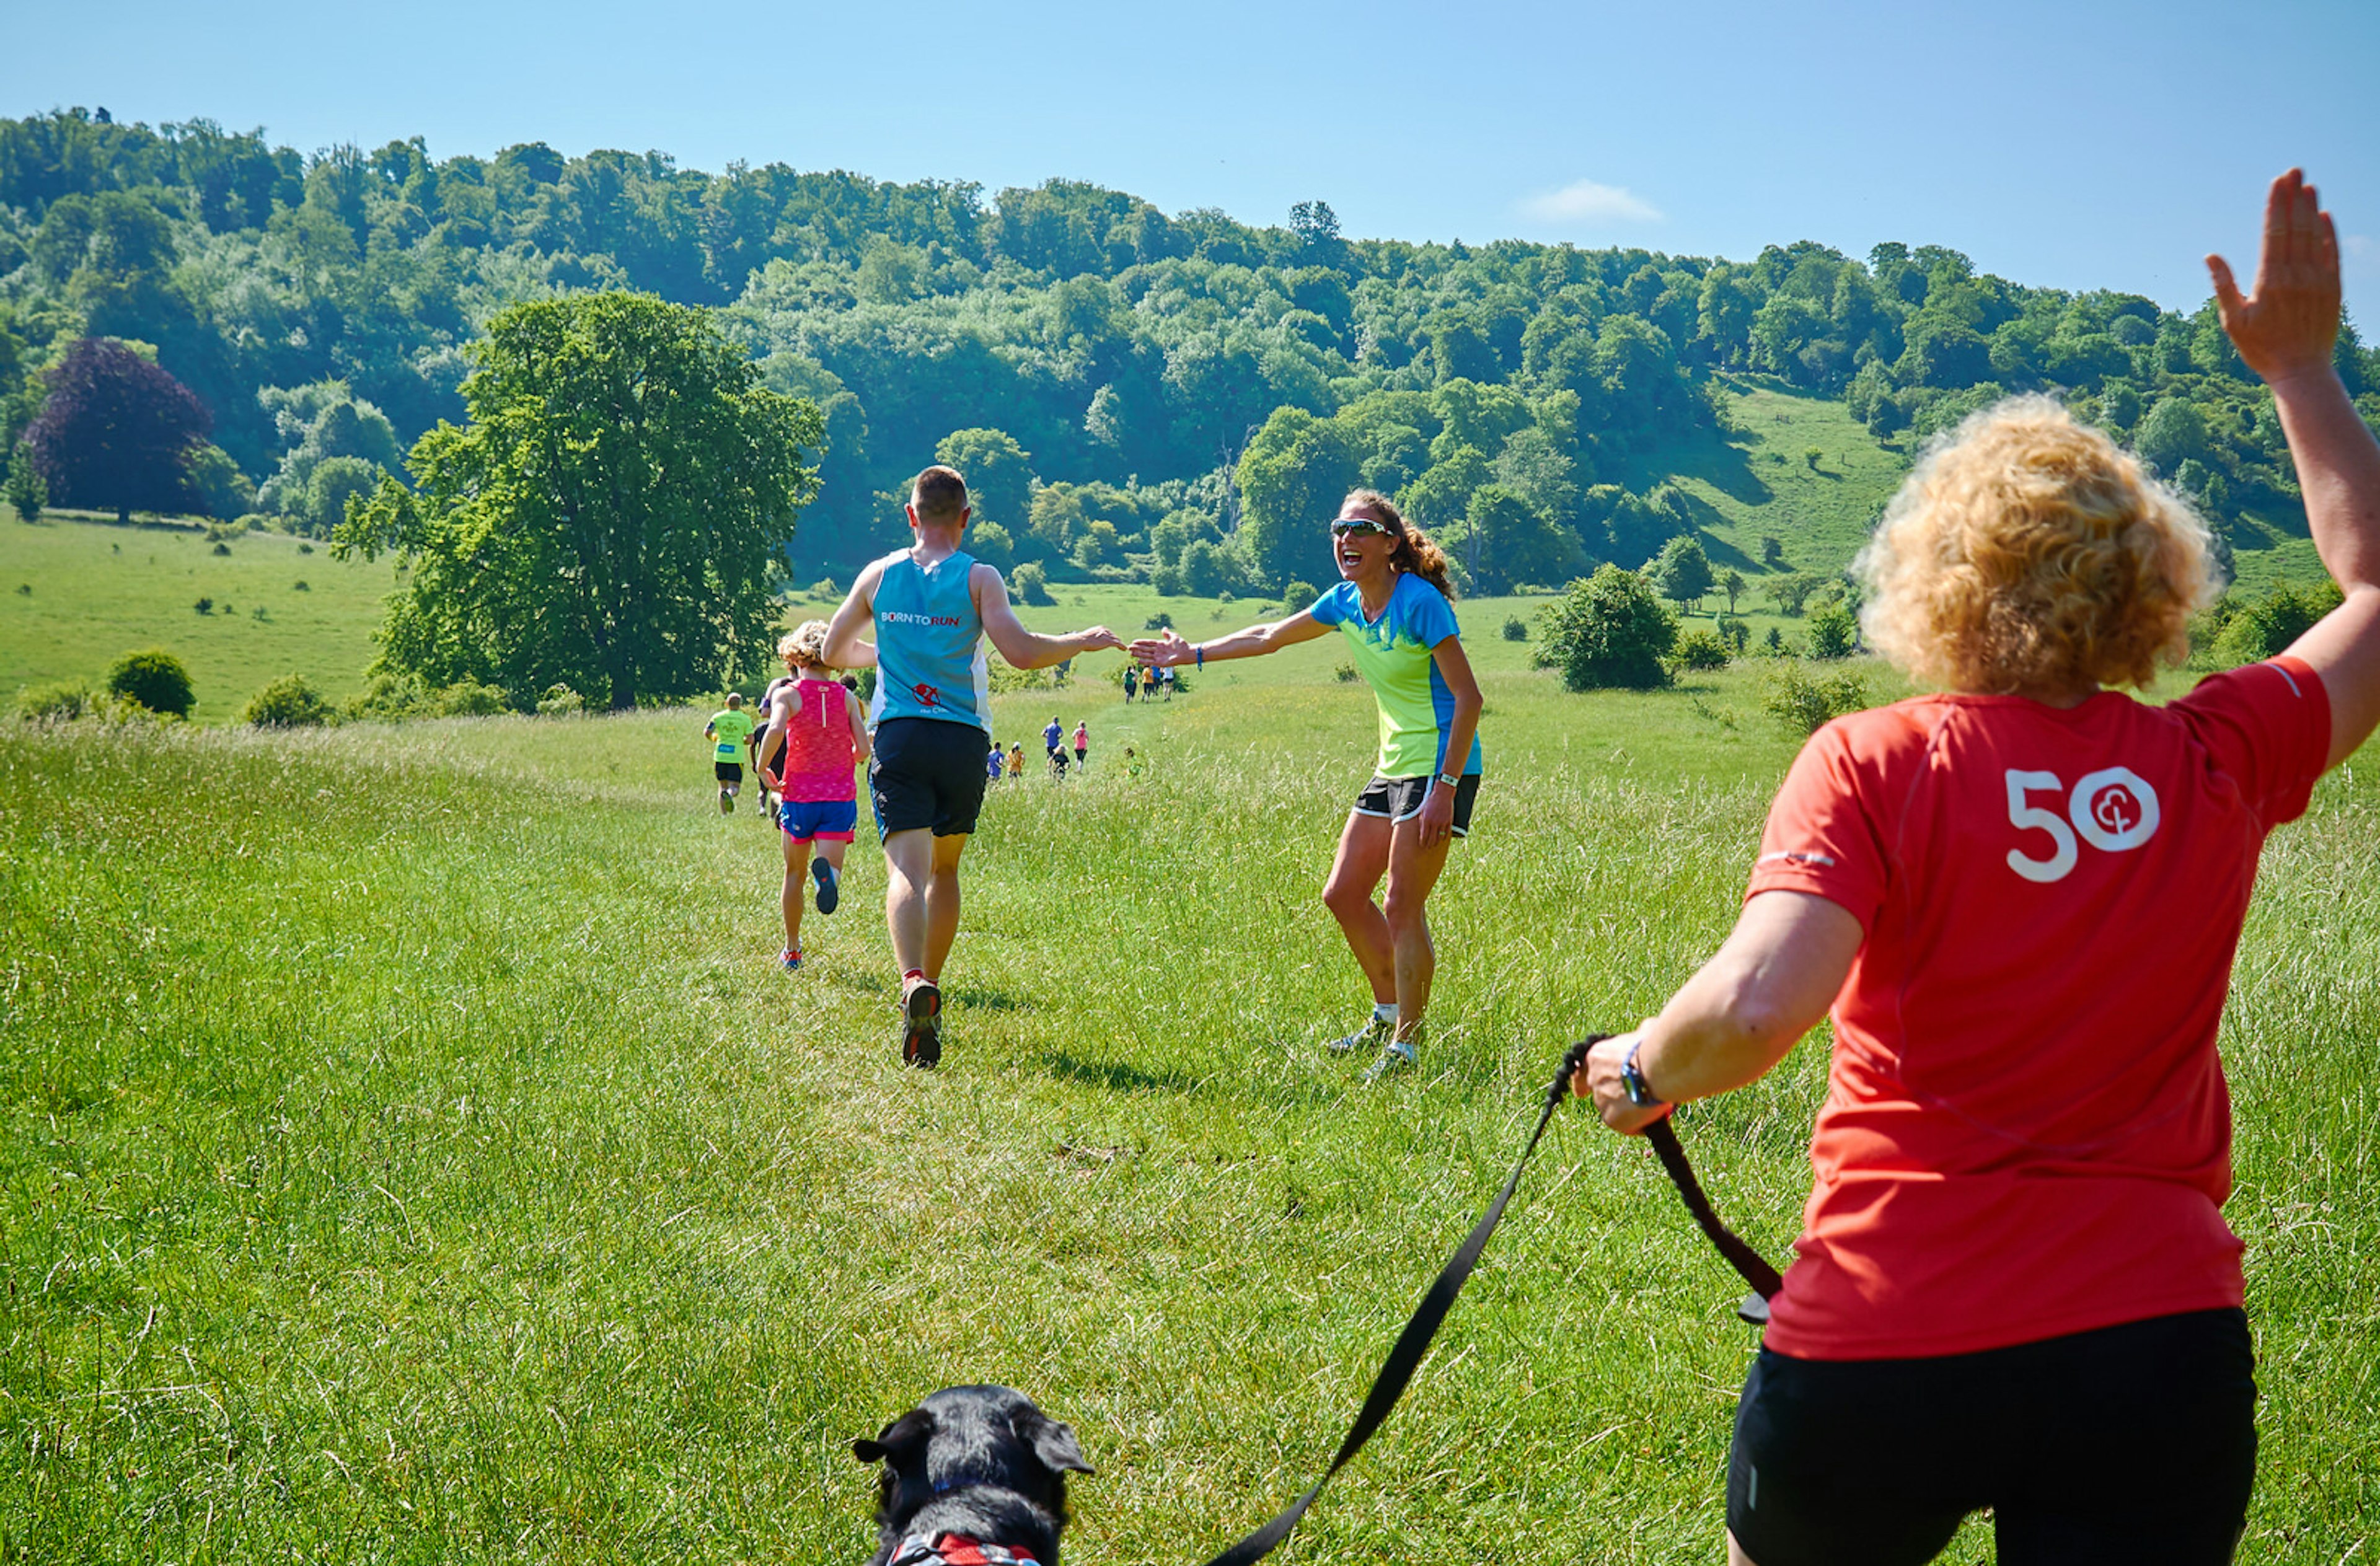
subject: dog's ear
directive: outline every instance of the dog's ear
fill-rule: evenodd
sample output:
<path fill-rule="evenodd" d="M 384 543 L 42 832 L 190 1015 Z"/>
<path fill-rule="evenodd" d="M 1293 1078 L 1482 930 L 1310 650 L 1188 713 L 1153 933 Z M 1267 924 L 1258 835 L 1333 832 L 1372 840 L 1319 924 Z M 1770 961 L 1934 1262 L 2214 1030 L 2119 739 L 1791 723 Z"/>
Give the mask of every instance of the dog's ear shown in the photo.
<path fill-rule="evenodd" d="M 862 1463 L 892 1462 L 897 1464 L 920 1453 L 935 1428 L 934 1416 L 924 1408 L 911 1409 L 884 1426 L 874 1439 L 863 1438 L 853 1441 L 854 1456 Z"/>
<path fill-rule="evenodd" d="M 1015 1420 L 1015 1431 L 1030 1447 L 1038 1460 L 1052 1472 L 1070 1471 L 1090 1475 L 1097 1471 L 1087 1462 L 1071 1426 L 1051 1419 L 1036 1408 Z"/>

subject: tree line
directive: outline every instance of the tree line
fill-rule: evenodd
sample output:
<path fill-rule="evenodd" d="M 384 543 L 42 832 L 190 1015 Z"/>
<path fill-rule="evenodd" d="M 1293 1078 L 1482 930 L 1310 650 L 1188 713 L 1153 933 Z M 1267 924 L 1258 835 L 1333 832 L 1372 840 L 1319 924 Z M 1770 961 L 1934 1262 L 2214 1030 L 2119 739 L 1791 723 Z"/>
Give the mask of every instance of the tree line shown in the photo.
<path fill-rule="evenodd" d="M 2130 442 L 2246 546 L 2302 528 L 2272 401 L 2233 356 L 2208 308 L 2184 315 L 2134 295 L 2030 288 L 1980 273 L 1956 250 L 1886 243 L 1861 260 L 1805 240 L 1743 261 L 1504 241 L 1475 246 L 1345 238 L 1326 202 L 1300 202 L 1281 225 L 1248 225 L 1212 210 L 1167 214 L 1131 194 L 1064 179 L 1025 189 L 735 164 L 718 175 L 679 168 L 665 154 L 511 146 L 492 157 L 433 157 L 420 139 L 305 154 L 202 120 L 149 127 L 76 108 L 0 123 L 0 450 L 18 451 L 93 339 L 127 344 L 193 396 L 179 497 L 188 505 L 326 534 L 388 473 L 419 483 L 401 455 L 441 421 L 463 421 L 469 348 L 507 307 L 577 293 L 628 290 L 707 308 L 769 390 L 816 405 L 818 490 L 795 546 L 795 570 L 832 575 L 898 539 L 898 486 L 931 455 L 957 462 L 978 481 L 985 552 L 1059 579 L 1145 579 L 1163 592 L 1278 586 L 1296 576 L 1302 529 L 1356 481 L 1387 491 L 1449 541 L 1476 587 L 1558 584 L 1604 563 L 1640 566 L 1695 523 L 1677 491 L 1624 484 L 1666 443 L 1727 434 L 1715 372 L 1759 374 L 1840 397 L 1880 439 L 1917 440 L 2007 392 L 2050 388 Z M 2377 422 L 2380 364 L 2348 334 L 2339 368 Z M 79 485 L 52 442 L 39 465 Z"/>

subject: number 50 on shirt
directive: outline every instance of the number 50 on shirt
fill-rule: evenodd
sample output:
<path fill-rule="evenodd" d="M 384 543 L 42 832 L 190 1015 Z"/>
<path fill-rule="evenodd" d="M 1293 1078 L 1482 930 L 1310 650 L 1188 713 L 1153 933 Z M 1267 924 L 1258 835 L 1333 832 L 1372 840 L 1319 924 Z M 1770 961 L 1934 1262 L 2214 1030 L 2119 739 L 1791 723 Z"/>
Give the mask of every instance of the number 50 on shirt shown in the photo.
<path fill-rule="evenodd" d="M 2155 834 L 2160 820 L 2158 799 L 2153 787 L 2131 769 L 2119 766 L 2085 773 L 2066 794 L 2064 815 L 2031 802 L 2032 795 L 2065 790 L 2063 781 L 2053 771 L 2009 769 L 2005 773 L 2010 822 L 2017 828 L 2047 833 L 2053 848 L 2048 858 L 2036 858 L 2017 848 L 2009 849 L 2005 860 L 2011 870 L 2027 880 L 2046 884 L 2065 879 L 2080 861 L 2080 840 L 2104 852 L 2123 852 L 2139 846 Z"/>

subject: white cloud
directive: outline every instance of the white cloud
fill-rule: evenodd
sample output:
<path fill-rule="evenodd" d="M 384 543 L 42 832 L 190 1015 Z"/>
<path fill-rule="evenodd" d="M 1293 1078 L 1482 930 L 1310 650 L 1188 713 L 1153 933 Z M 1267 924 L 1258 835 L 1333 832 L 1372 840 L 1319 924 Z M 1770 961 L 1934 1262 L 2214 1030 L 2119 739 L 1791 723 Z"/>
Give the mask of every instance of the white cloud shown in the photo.
<path fill-rule="evenodd" d="M 1545 223 L 1570 225 L 1619 222 L 1642 223 L 1664 221 L 1664 213 L 1626 188 L 1582 179 L 1557 190 L 1530 197 L 1519 203 L 1523 214 Z"/>

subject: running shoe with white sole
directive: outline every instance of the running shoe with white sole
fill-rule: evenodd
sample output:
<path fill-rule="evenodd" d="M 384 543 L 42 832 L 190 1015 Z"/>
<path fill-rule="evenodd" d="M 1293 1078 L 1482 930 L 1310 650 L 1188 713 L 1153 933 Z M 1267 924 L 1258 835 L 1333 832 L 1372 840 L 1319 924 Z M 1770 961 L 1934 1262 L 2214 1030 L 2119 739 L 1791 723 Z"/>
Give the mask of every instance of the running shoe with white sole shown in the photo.
<path fill-rule="evenodd" d="M 1362 1079 L 1366 1084 L 1376 1083 L 1390 1074 L 1417 1065 L 1417 1038 L 1407 1039 L 1390 1039 L 1376 1061 L 1364 1072 Z"/>
<path fill-rule="evenodd" d="M 786 949 L 781 953 L 779 961 L 781 968 L 784 971 L 790 972 L 797 970 L 801 963 L 801 954 L 797 950 Z"/>
<path fill-rule="evenodd" d="M 1355 1033 L 1329 1040 L 1326 1047 L 1332 1052 L 1345 1054 L 1360 1050 L 1367 1053 L 1386 1045 L 1393 1037 L 1393 1023 L 1375 1014 Z"/>
<path fill-rule="evenodd" d="M 719 792 L 718 797 L 720 812 L 723 815 L 732 813 L 734 807 L 733 796 L 722 787 Z"/>
<path fill-rule="evenodd" d="M 903 1063 L 926 1069 L 937 1065 L 941 1057 L 940 1028 L 941 998 L 938 988 L 930 982 L 923 982 L 911 989 L 904 998 L 901 1053 Z"/>
<path fill-rule="evenodd" d="M 816 884 L 815 905 L 820 915 L 832 914 L 839 904 L 839 877 L 833 866 L 822 857 L 813 857 L 809 870 Z"/>

